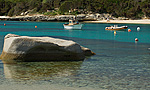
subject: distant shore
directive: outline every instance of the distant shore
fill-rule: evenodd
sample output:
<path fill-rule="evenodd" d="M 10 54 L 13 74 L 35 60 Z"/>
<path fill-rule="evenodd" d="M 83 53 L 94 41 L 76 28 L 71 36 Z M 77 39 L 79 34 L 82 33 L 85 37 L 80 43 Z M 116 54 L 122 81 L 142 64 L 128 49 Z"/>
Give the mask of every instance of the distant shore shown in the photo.
<path fill-rule="evenodd" d="M 75 16 L 73 15 L 65 15 L 49 16 L 39 15 L 35 15 L 33 16 L 17 16 L 13 17 L 5 16 L 0 16 L 0 20 L 13 21 L 69 21 L 69 19 L 74 19 Z M 78 20 L 85 23 L 115 23 L 130 24 L 150 24 L 150 19 L 146 19 L 132 20 L 118 20 L 120 19 L 112 20 L 111 18 L 108 22 L 106 19 L 102 20 L 98 20 L 97 18 L 88 17 L 84 15 L 77 15 L 76 18 Z"/>
<path fill-rule="evenodd" d="M 129 24 L 150 24 L 150 19 L 142 19 L 140 20 L 111 20 L 107 21 L 107 20 L 93 21 L 83 21 L 86 23 L 116 23 Z"/>

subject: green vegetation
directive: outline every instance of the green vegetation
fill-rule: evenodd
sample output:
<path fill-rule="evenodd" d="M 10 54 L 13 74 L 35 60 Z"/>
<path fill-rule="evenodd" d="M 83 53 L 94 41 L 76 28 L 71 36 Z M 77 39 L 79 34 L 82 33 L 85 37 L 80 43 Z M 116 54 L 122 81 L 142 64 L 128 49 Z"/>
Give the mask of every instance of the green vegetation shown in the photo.
<path fill-rule="evenodd" d="M 32 13 L 41 13 L 47 15 L 67 14 L 76 14 L 83 13 L 85 12 L 74 11 L 68 12 L 71 10 L 77 9 L 79 10 L 90 11 L 94 13 L 108 13 L 114 15 L 112 16 L 120 17 L 120 16 L 129 18 L 133 18 L 133 19 L 137 18 L 141 18 L 144 16 L 150 17 L 150 0 L 0 0 L 0 15 L 6 15 L 10 16 L 19 15 L 23 12 L 25 12 L 29 10 L 33 10 Z M 54 12 L 47 12 L 47 10 L 51 10 L 50 11 L 54 10 Z M 55 10 L 53 9 L 58 8 L 58 10 Z"/>

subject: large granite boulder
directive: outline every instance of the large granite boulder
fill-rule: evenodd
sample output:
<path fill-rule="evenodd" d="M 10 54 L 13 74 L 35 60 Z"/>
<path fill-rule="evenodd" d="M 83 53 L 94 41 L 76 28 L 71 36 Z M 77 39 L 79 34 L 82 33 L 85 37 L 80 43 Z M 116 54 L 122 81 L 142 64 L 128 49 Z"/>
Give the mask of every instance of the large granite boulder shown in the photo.
<path fill-rule="evenodd" d="M 0 57 L 0 59 L 6 62 L 7 64 L 7 62 L 12 60 L 13 61 L 69 61 L 84 60 L 85 58 L 85 56 L 90 56 L 95 54 L 90 50 L 91 49 L 85 48 L 81 46 L 77 43 L 73 41 L 69 40 L 57 39 L 58 38 L 44 37 L 36 37 L 20 36 L 12 34 L 9 34 L 5 36 L 4 42 L 3 51 Z"/>

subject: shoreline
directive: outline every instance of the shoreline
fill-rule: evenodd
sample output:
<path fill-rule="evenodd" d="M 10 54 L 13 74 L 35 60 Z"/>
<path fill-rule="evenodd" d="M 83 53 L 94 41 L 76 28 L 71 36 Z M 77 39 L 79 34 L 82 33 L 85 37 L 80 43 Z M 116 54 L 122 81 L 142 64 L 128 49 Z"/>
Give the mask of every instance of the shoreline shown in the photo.
<path fill-rule="evenodd" d="M 113 23 L 120 24 L 118 23 L 123 24 L 150 24 L 150 19 L 142 19 L 140 20 L 114 20 L 106 21 L 108 20 L 95 21 L 83 21 L 86 23 L 111 23 L 109 24 Z"/>
<path fill-rule="evenodd" d="M 73 19 L 74 15 L 66 15 L 52 16 L 48 17 L 50 16 L 36 15 L 34 16 L 18 16 L 14 17 L 4 16 L 0 16 L 0 22 L 1 20 L 10 21 L 58 21 L 60 22 L 65 21 L 69 21 L 69 19 Z M 119 24 L 119 23 L 122 24 L 150 24 L 150 19 L 146 19 L 132 20 L 108 20 L 110 21 L 104 20 L 95 20 L 94 18 L 90 18 L 89 20 L 89 18 L 85 18 L 85 16 L 78 16 L 77 18 L 80 22 L 89 23 L 103 23 L 116 24 L 114 23 Z"/>

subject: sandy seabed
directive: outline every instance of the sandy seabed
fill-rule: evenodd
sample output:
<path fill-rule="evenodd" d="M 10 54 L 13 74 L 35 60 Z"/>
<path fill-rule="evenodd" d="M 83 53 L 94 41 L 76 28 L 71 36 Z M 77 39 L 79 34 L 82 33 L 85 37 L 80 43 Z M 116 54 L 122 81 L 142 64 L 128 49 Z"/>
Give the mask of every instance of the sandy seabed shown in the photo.
<path fill-rule="evenodd" d="M 0 85 L 0 90 L 96 90 L 98 89 L 83 87 L 79 88 L 78 86 L 78 88 L 74 87 L 67 87 L 59 85 L 53 85 L 49 84 L 48 86 L 48 84 L 44 85 L 23 85 L 17 84 L 19 85 L 15 85 L 11 84 L 13 85 Z M 102 90 L 107 90 L 105 89 L 99 89 Z"/>

